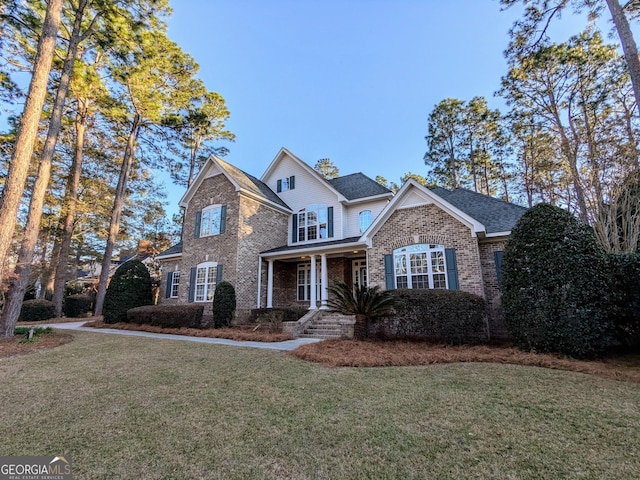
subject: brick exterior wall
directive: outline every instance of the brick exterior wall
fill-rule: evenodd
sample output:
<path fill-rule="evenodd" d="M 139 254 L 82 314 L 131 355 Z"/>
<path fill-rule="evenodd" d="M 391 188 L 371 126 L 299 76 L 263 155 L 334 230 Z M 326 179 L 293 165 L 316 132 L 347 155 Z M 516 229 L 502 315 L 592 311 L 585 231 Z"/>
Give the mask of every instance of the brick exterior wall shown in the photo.
<path fill-rule="evenodd" d="M 498 240 L 496 241 L 485 241 L 480 244 L 480 256 L 482 265 L 483 277 L 485 288 L 485 298 L 487 303 L 489 318 L 489 325 L 492 338 L 507 338 L 509 337 L 504 318 L 501 300 L 494 257 L 494 252 L 499 251 L 504 251 L 506 240 Z"/>
<path fill-rule="evenodd" d="M 455 248 L 460 290 L 485 297 L 479 248 L 477 238 L 471 236 L 471 229 L 434 205 L 424 205 L 395 211 L 387 221 L 374 236 L 372 240 L 372 246 L 368 251 L 369 286 L 378 285 L 385 288 L 384 255 L 392 253 L 394 249 L 412 244 L 423 243 L 444 245 L 445 248 Z"/>
<path fill-rule="evenodd" d="M 277 211 L 254 200 L 240 195 L 239 214 L 237 235 L 238 239 L 236 284 L 237 305 L 236 318 L 240 321 L 244 321 L 248 317 L 250 310 L 257 307 L 258 283 L 258 267 L 259 259 L 258 254 L 262 251 L 278 246 L 287 244 L 289 214 Z M 266 276 L 261 289 L 266 291 Z M 262 269 L 266 272 L 266 263 Z"/>
<path fill-rule="evenodd" d="M 179 258 L 165 260 L 160 262 L 162 266 L 162 274 L 159 289 L 158 304 L 164 304 L 171 305 L 179 303 L 179 298 L 166 298 L 167 280 L 167 274 L 170 272 L 180 271 L 180 267 L 181 259 Z M 181 270 L 181 275 L 180 286 L 185 281 L 184 278 L 185 273 Z M 187 274 L 187 281 L 188 279 L 188 272 Z"/>
<path fill-rule="evenodd" d="M 257 296 L 258 256 L 259 252 L 278 245 L 286 244 L 288 215 L 237 193 L 234 186 L 221 174 L 204 180 L 190 201 L 184 217 L 183 234 L 183 250 L 179 268 L 181 272 L 181 279 L 178 299 L 170 299 L 164 298 L 166 290 L 166 273 L 174 270 L 176 261 L 173 259 L 163 262 L 163 277 L 161 285 L 161 304 L 188 303 L 190 276 L 190 269 L 204 262 L 216 262 L 223 265 L 222 280 L 230 282 L 235 288 L 237 299 L 236 319 L 242 321 L 256 305 Z M 195 239 L 195 214 L 207 206 L 216 204 L 227 205 L 225 233 Z M 211 315 L 211 302 L 206 302 L 205 307 L 205 315 Z"/>

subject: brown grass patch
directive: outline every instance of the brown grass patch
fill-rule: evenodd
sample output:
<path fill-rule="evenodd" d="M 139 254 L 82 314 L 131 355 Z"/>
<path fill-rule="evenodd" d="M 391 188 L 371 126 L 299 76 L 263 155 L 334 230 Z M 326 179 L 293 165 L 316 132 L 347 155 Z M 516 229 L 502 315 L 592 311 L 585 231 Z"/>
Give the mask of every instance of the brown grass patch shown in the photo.
<path fill-rule="evenodd" d="M 16 355 L 20 355 L 27 354 L 42 350 L 49 349 L 71 342 L 74 337 L 70 334 L 51 332 L 52 333 L 40 334 L 35 337 L 35 342 L 19 343 L 24 339 L 24 335 L 17 335 L 11 338 L 6 338 L 0 339 L 0 358 L 4 358 Z"/>
<path fill-rule="evenodd" d="M 442 363 L 483 362 L 524 365 L 579 372 L 612 379 L 640 383 L 640 355 L 630 355 L 595 361 L 582 361 L 554 355 L 525 352 L 512 347 L 486 346 L 459 346 L 437 345 L 419 342 L 388 341 L 384 342 L 343 340 L 329 340 L 302 346 L 289 353 L 297 358 L 322 364 L 329 367 L 349 366 L 355 367 L 402 366 L 415 366 Z"/>
<path fill-rule="evenodd" d="M 283 332 L 268 332 L 239 327 L 212 329 L 178 328 L 168 328 L 141 324 L 123 323 L 107 324 L 100 320 L 89 321 L 83 326 L 95 328 L 109 328 L 126 330 L 179 335 L 210 338 L 221 338 L 238 341 L 274 342 L 278 342 L 290 340 L 294 338 L 291 334 Z"/>

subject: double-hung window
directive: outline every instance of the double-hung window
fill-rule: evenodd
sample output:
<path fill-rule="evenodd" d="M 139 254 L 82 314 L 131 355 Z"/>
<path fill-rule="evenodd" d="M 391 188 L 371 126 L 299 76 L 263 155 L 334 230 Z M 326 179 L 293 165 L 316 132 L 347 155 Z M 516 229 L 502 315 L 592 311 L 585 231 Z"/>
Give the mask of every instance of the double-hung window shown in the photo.
<path fill-rule="evenodd" d="M 310 263 L 298 264 L 297 275 L 297 301 L 309 301 L 311 298 L 311 267 Z M 320 300 L 321 282 L 320 265 L 316 263 L 316 298 Z"/>
<path fill-rule="evenodd" d="M 172 273 L 171 277 L 170 298 L 176 298 L 178 297 L 180 281 L 180 271 L 176 271 Z"/>
<path fill-rule="evenodd" d="M 445 260 L 445 250 L 442 245 L 426 244 L 414 244 L 394 250 L 394 268 L 396 288 L 435 289 L 447 289 L 447 278 Z"/>
<path fill-rule="evenodd" d="M 204 263 L 197 266 L 195 280 L 195 293 L 194 300 L 197 302 L 211 301 L 213 298 L 216 284 L 217 264 L 209 262 L 208 263 Z"/>

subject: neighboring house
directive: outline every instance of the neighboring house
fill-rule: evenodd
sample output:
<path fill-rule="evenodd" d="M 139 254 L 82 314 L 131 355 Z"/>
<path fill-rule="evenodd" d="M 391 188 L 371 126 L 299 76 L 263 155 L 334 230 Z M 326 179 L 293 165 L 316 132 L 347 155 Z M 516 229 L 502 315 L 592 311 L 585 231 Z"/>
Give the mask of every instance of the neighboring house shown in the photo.
<path fill-rule="evenodd" d="M 156 256 L 162 265 L 161 303 L 207 302 L 209 309 L 216 284 L 223 280 L 229 281 L 236 289 L 239 317 L 245 317 L 256 307 L 306 306 L 310 310 L 327 309 L 327 287 L 332 281 L 340 280 L 357 285 L 379 285 L 386 289 L 405 288 L 443 288 L 466 291 L 484 297 L 489 305 L 492 334 L 502 334 L 498 284 L 503 247 L 512 227 L 524 212 L 525 208 L 466 190 L 429 189 L 410 179 L 396 194 L 359 172 L 326 181 L 313 169 L 286 149 L 281 149 L 259 180 L 216 157 L 210 157 L 180 202 L 185 211 L 182 242 Z"/>

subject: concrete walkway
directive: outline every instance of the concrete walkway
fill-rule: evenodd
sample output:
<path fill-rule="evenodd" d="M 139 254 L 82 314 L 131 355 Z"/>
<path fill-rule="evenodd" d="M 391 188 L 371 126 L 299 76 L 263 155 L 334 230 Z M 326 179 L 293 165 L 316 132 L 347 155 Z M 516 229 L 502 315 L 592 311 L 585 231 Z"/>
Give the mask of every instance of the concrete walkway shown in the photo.
<path fill-rule="evenodd" d="M 135 336 L 161 339 L 178 340 L 214 344 L 218 344 L 241 347 L 246 347 L 288 351 L 298 348 L 299 346 L 320 341 L 319 339 L 311 338 L 300 338 L 279 342 L 237 341 L 219 338 L 209 338 L 170 334 L 163 334 L 146 332 L 115 329 L 83 327 L 85 320 L 78 322 L 56 323 L 44 325 L 43 326 L 64 330 L 80 331 Z"/>

